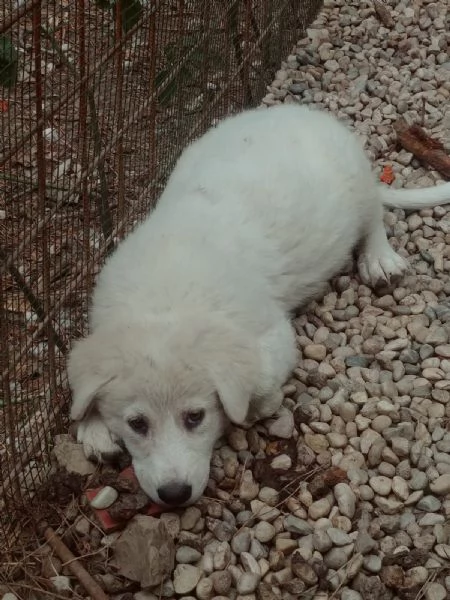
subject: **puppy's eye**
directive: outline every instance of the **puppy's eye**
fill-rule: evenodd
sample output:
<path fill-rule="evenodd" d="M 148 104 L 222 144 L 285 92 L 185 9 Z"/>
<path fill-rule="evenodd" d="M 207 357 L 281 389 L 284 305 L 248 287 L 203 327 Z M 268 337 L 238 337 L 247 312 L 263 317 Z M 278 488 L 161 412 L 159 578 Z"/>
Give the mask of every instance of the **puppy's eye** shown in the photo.
<path fill-rule="evenodd" d="M 128 419 L 128 423 L 131 428 L 137 433 L 141 435 L 146 435 L 149 428 L 149 424 L 147 418 L 141 415 Z"/>
<path fill-rule="evenodd" d="M 200 410 L 195 410 L 185 413 L 184 418 L 184 423 L 187 429 L 191 430 L 195 428 L 200 425 L 203 420 L 206 412 L 202 409 L 198 409 Z"/>

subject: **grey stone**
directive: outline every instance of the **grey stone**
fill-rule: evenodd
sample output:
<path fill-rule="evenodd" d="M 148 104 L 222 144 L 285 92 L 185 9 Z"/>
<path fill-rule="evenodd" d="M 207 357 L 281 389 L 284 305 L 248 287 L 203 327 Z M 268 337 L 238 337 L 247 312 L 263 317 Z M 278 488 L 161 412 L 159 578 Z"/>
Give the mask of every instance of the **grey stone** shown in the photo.
<path fill-rule="evenodd" d="M 202 573 L 198 567 L 188 564 L 179 564 L 175 569 L 173 575 L 173 583 L 174 589 L 177 594 L 186 594 L 195 589 L 200 579 Z"/>
<path fill-rule="evenodd" d="M 248 572 L 244 572 L 241 576 L 238 581 L 236 587 L 239 594 L 243 595 L 252 594 L 256 589 L 259 583 L 261 578 L 259 574 Z"/>
<path fill-rule="evenodd" d="M 450 493 L 450 474 L 443 474 L 438 477 L 430 483 L 430 489 L 434 494 L 439 495 L 445 495 Z"/>
<path fill-rule="evenodd" d="M 346 546 L 332 548 L 324 557 L 324 561 L 328 568 L 336 569 L 340 569 L 349 559 L 352 553 L 354 548 L 354 544 L 353 543 Z"/>
<path fill-rule="evenodd" d="M 302 535 L 306 535 L 311 534 L 313 530 L 312 526 L 305 520 L 290 514 L 284 520 L 284 529 L 289 532 L 296 533 Z"/>
<path fill-rule="evenodd" d="M 441 506 L 441 501 L 433 495 L 429 495 L 427 496 L 423 496 L 416 505 L 417 509 L 422 510 L 426 512 L 434 512 L 439 510 Z"/>
<path fill-rule="evenodd" d="M 197 562 L 202 557 L 201 553 L 197 550 L 189 546 L 178 546 L 176 553 L 176 561 L 179 563 L 184 563 L 188 564 Z"/>
<path fill-rule="evenodd" d="M 352 538 L 348 534 L 341 530 L 333 527 L 326 529 L 326 533 L 332 541 L 333 545 L 338 546 L 344 546 L 352 543 Z"/>

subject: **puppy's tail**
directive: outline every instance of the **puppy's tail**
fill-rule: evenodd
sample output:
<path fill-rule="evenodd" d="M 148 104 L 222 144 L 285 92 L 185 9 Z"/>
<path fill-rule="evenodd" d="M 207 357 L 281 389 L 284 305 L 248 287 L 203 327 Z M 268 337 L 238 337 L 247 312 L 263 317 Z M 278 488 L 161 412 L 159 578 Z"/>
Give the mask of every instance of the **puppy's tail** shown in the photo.
<path fill-rule="evenodd" d="M 390 208 L 400 208 L 408 210 L 420 210 L 418 209 L 433 207 L 450 203 L 450 182 L 422 189 L 394 189 L 384 185 L 380 185 L 381 198 L 383 205 Z"/>

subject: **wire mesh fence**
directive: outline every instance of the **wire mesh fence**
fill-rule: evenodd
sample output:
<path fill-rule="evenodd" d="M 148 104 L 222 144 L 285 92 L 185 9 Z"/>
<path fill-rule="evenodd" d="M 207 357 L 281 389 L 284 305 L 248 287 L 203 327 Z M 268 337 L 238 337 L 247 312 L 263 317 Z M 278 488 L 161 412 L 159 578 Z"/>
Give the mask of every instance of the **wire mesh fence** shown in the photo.
<path fill-rule="evenodd" d="M 89 292 L 102 261 L 131 227 L 145 216 L 157 200 L 167 176 L 184 146 L 224 115 L 257 103 L 291 45 L 320 8 L 321 0 L 145 0 L 4 0 L 0 6 L 0 470 L 0 551 L 11 551 L 34 493 L 46 481 L 53 436 L 67 426 L 68 391 L 63 361 L 71 340 L 85 333 Z"/>

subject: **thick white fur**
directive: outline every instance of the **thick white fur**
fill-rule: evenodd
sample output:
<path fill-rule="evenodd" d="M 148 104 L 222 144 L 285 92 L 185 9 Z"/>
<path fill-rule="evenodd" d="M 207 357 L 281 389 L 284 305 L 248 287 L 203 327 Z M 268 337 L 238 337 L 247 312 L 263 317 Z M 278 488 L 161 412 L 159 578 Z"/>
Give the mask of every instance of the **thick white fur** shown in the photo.
<path fill-rule="evenodd" d="M 281 388 L 296 362 L 295 336 L 290 324 L 290 312 L 320 293 L 328 279 L 344 267 L 357 243 L 362 243 L 358 269 L 364 282 L 375 284 L 401 276 L 407 264 L 388 244 L 382 221 L 382 203 L 413 208 L 450 200 L 450 184 L 422 191 L 408 190 L 394 192 L 377 184 L 357 138 L 329 114 L 289 105 L 266 110 L 253 110 L 225 120 L 184 151 L 154 212 L 119 247 L 102 270 L 95 289 L 90 316 L 91 336 L 75 344 L 67 367 L 73 392 L 72 418 L 83 422 L 80 436 L 89 455 L 117 451 L 116 438 L 122 439 L 130 452 L 142 488 L 158 502 L 158 487 L 174 481 L 192 485 L 191 503 L 199 497 L 206 485 L 212 448 L 228 420 L 239 423 L 269 416 L 279 408 L 282 400 Z M 184 413 L 203 408 L 206 418 L 195 431 L 187 431 L 182 423 Z M 151 423 L 148 435 L 133 433 L 126 420 L 140 413 Z"/>

